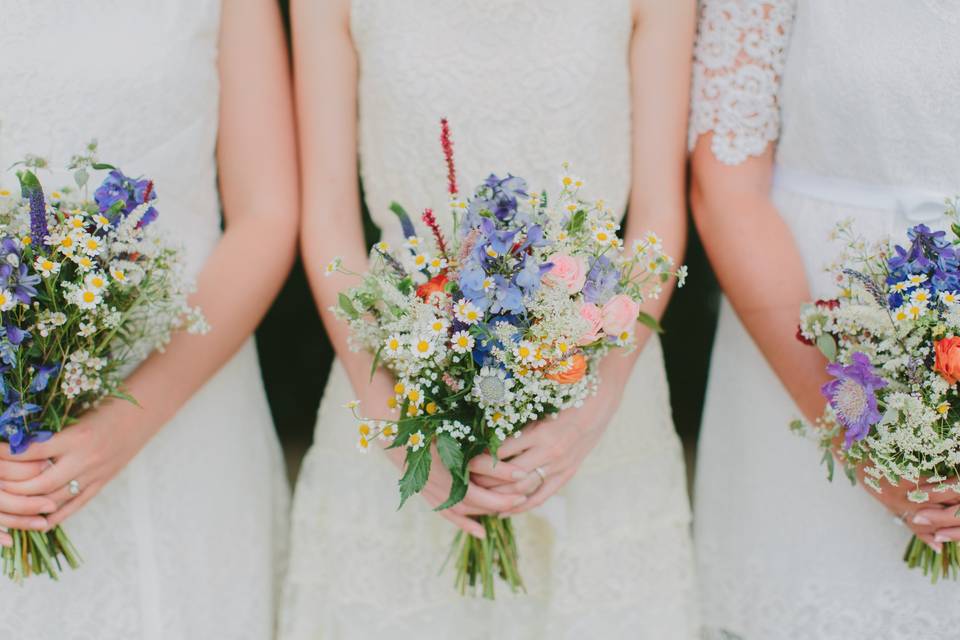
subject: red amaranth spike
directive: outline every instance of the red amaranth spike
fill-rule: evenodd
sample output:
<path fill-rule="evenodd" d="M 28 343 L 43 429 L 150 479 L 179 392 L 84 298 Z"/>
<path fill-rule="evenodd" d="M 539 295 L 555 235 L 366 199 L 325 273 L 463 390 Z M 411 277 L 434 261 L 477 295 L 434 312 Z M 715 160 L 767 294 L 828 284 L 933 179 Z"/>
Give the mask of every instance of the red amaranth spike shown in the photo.
<path fill-rule="evenodd" d="M 448 171 L 448 190 L 451 196 L 456 196 L 458 192 L 453 152 L 453 145 L 450 134 L 448 119 L 444 118 L 441 121 L 441 145 L 443 150 Z"/>
<path fill-rule="evenodd" d="M 433 210 L 428 208 L 424 210 L 422 217 L 423 222 L 429 227 L 435 238 L 439 249 L 444 258 L 449 261 L 449 257 L 447 252 L 447 248 L 445 240 L 434 215 Z"/>
<path fill-rule="evenodd" d="M 148 182 L 146 188 L 145 188 L 143 200 L 145 203 L 149 201 L 154 185 L 152 180 Z"/>

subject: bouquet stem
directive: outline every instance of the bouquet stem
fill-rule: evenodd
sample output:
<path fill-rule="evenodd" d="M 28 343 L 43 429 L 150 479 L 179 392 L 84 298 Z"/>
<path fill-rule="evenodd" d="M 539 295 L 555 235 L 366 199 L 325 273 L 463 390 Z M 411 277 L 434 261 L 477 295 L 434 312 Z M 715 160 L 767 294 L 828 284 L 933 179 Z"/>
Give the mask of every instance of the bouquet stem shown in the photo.
<path fill-rule="evenodd" d="M 8 532 L 13 539 L 13 546 L 5 547 L 0 552 L 3 575 L 18 584 L 31 575 L 45 573 L 53 580 L 57 580 L 62 569 L 60 560 L 63 559 L 70 568 L 75 569 L 79 567 L 82 561 L 78 552 L 62 528 L 58 526 L 48 532 L 17 530 L 12 529 Z"/>
<path fill-rule="evenodd" d="M 956 542 L 947 542 L 943 543 L 942 549 L 939 553 L 914 535 L 908 545 L 904 555 L 904 560 L 911 569 L 920 568 L 925 575 L 929 575 L 933 583 L 937 582 L 940 577 L 956 580 L 960 571 L 960 552 Z"/>
<path fill-rule="evenodd" d="M 464 596 L 468 589 L 475 593 L 479 584 L 483 598 L 495 600 L 494 578 L 497 574 L 507 583 L 514 594 L 525 590 L 518 568 L 518 551 L 511 520 L 494 516 L 484 516 L 478 520 L 484 527 L 487 536 L 482 540 L 460 531 L 454 540 L 453 549 L 456 554 L 456 572 L 455 586 Z"/>

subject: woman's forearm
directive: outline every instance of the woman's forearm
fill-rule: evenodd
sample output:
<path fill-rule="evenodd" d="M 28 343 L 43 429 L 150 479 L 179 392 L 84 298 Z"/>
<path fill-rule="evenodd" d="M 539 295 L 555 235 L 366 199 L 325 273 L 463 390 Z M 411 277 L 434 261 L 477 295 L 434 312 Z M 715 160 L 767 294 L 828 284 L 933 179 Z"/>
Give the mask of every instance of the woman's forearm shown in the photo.
<path fill-rule="evenodd" d="M 264 221 L 251 216 L 228 227 L 199 275 L 196 292 L 190 303 L 200 307 L 213 330 L 205 335 L 177 334 L 163 353 L 154 354 L 138 368 L 126 383 L 127 391 L 137 399 L 140 406 L 117 404 L 116 409 L 128 412 L 136 423 L 151 434 L 160 429 L 200 387 L 228 361 L 251 335 L 279 290 L 293 262 L 295 250 L 295 218 L 280 218 L 270 223 L 266 234 Z"/>
<path fill-rule="evenodd" d="M 812 300 L 802 260 L 790 230 L 764 190 L 726 190 L 722 195 L 705 187 L 694 178 L 692 194 L 694 218 L 707 253 L 722 288 L 741 321 L 768 362 L 807 419 L 813 420 L 821 414 L 824 404 L 818 388 L 827 380 L 823 358 L 818 351 L 803 344 L 795 338 L 801 305 Z"/>

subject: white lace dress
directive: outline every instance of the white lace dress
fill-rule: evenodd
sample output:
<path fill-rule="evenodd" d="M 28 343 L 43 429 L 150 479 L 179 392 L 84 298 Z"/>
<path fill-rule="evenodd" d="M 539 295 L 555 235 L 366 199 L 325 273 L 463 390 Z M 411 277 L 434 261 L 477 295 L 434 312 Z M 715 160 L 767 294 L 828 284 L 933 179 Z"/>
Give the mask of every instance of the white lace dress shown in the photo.
<path fill-rule="evenodd" d="M 903 2 L 899 0 L 793 1 L 704 0 L 697 48 L 691 139 L 713 130 L 713 150 L 719 160 L 734 166 L 775 141 L 777 168 L 773 199 L 797 240 L 815 297 L 831 293 L 830 279 L 823 269 L 840 250 L 826 240 L 835 222 L 850 216 L 865 235 L 901 234 L 918 220 L 935 224 L 936 196 L 960 191 L 960 38 L 960 5 L 949 0 Z M 842 477 L 828 484 L 815 445 L 792 435 L 786 426 L 799 412 L 728 305 L 723 305 L 714 351 L 695 487 L 695 530 L 705 624 L 717 638 L 842 640 L 905 640 L 926 635 L 952 638 L 960 624 L 960 584 L 933 585 L 919 572 L 907 570 L 900 559 L 910 535 L 877 503 Z"/>
<path fill-rule="evenodd" d="M 272 638 L 279 549 L 285 541 L 286 487 L 281 458 L 264 392 L 252 339 L 159 433 L 116 479 L 65 525 L 86 563 L 78 570 L 66 572 L 57 584 L 41 576 L 30 579 L 22 588 L 0 579 L 0 637 L 12 639 L 139 640 L 223 638 L 261 640 Z M 159 223 L 185 246 L 190 270 L 197 272 L 221 235 L 215 160 L 219 99 L 217 64 L 220 9 L 219 0 L 75 0 L 56 2 L 0 1 L 0 167 L 5 168 L 32 152 L 61 167 L 94 136 L 100 140 L 100 156 L 134 175 L 146 175 L 157 181 Z M 40 172 L 41 179 L 49 188 L 69 183 L 69 174 Z"/>
<path fill-rule="evenodd" d="M 320 409 L 314 445 L 305 460 L 294 503 L 292 552 L 281 618 L 281 637 L 287 640 L 362 638 L 451 638 L 474 639 L 603 638 L 689 639 L 697 636 L 688 507 L 681 450 L 672 423 L 659 343 L 652 341 L 641 357 L 628 384 L 622 407 L 577 476 L 538 512 L 517 518 L 522 571 L 530 593 L 512 598 L 502 582 L 494 603 L 455 594 L 451 569 L 439 574 L 455 530 L 416 497 L 398 512 L 397 471 L 383 455 L 359 456 L 355 448 L 356 423 L 342 405 L 355 396 L 341 367 L 335 367 Z M 627 56 L 632 29 L 630 0 L 498 0 L 457 2 L 437 0 L 353 0 L 352 35 L 359 55 L 360 147 L 362 176 L 369 209 L 386 238 L 397 244 L 400 230 L 387 206 L 394 198 L 412 210 L 429 206 L 444 212 L 446 184 L 438 121 L 442 115 L 451 119 L 461 189 L 470 190 L 492 171 L 523 175 L 534 188 L 556 188 L 561 161 L 569 160 L 595 197 L 605 196 L 613 209 L 624 210 L 630 186 L 630 107 Z"/>

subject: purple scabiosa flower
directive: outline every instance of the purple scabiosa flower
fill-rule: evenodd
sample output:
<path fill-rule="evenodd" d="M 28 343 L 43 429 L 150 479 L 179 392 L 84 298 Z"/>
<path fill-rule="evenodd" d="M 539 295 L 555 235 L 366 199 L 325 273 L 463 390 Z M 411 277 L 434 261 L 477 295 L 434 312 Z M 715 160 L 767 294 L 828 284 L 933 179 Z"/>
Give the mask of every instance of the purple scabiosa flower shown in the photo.
<path fill-rule="evenodd" d="M 876 394 L 876 390 L 887 386 L 887 382 L 874 373 L 874 369 L 867 354 L 853 353 L 850 366 L 832 362 L 827 368 L 827 372 L 836 378 L 822 386 L 821 393 L 827 399 L 845 430 L 845 449 L 867 436 L 871 427 L 881 420 Z"/>

